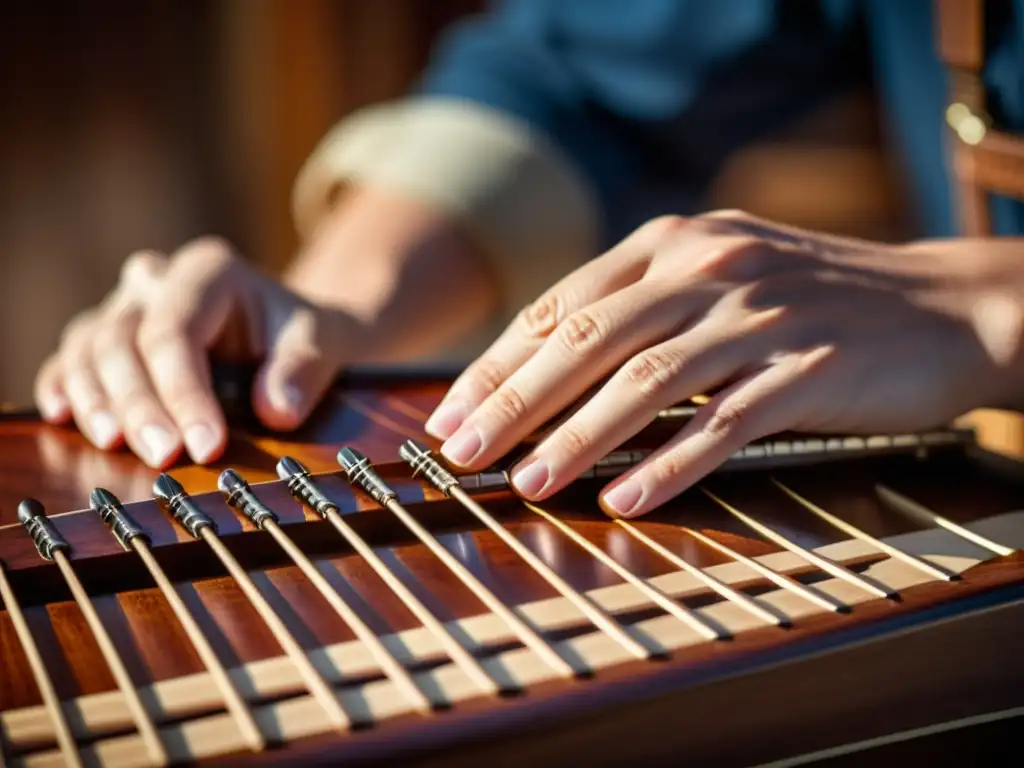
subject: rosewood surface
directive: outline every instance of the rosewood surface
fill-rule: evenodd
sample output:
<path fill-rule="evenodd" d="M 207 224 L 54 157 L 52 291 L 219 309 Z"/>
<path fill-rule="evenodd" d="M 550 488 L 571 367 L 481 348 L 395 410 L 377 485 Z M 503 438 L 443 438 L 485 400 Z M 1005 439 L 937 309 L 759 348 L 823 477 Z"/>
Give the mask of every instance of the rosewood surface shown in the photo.
<path fill-rule="evenodd" d="M 228 454 L 213 467 L 180 466 L 172 471 L 221 527 L 222 533 L 305 648 L 351 639 L 352 633 L 268 538 L 237 517 L 214 490 L 218 473 L 230 465 L 246 477 L 328 579 L 379 634 L 417 626 L 409 612 L 328 525 L 290 498 L 273 473 L 281 455 L 293 455 L 319 474 L 318 483 L 424 603 L 444 620 L 483 612 L 477 600 L 390 516 L 340 478 L 334 457 L 339 445 L 355 445 L 383 468 L 412 512 L 440 535 L 445 546 L 504 601 L 513 604 L 554 596 L 552 589 L 464 510 L 419 485 L 395 459 L 399 443 L 410 437 L 429 443 L 421 424 L 446 389 L 442 381 L 394 381 L 336 388 L 305 430 L 291 435 L 269 435 L 238 411 Z M 114 688 L 81 615 L 52 565 L 41 561 L 15 520 L 16 503 L 27 495 L 39 498 L 74 548 L 74 562 L 138 685 L 202 670 L 170 610 L 133 554 L 121 551 L 97 517 L 85 509 L 91 489 L 99 485 L 113 491 L 151 535 L 155 551 L 227 666 L 281 654 L 279 647 L 203 543 L 194 542 L 150 500 L 154 473 L 126 452 L 103 453 L 91 448 L 73 429 L 44 426 L 29 414 L 0 419 L 0 551 L 63 698 Z M 937 606 L 963 606 L 1022 581 L 1024 565 L 1014 555 L 974 569 L 962 581 L 910 589 L 900 602 L 874 601 L 850 616 L 820 616 L 788 631 L 782 648 L 778 629 L 757 630 L 724 644 L 708 645 L 662 664 L 627 664 L 602 675 L 593 685 L 559 683 L 544 686 L 521 701 L 460 705 L 460 719 L 398 726 L 411 748 L 457 744 L 466 717 L 495 728 L 494 707 L 500 708 L 501 727 L 537 725 L 537 718 L 573 712 L 584 718 L 589 708 L 665 694 L 723 674 L 751 671 L 763 664 L 765 651 L 790 660 L 838 642 L 854 627 L 870 636 Z M 957 450 L 921 462 L 909 455 L 779 471 L 776 476 L 820 505 L 874 535 L 886 536 L 913 530 L 914 525 L 884 509 L 871 489 L 880 480 L 951 518 L 964 521 L 1021 508 L 1024 493 L 1018 482 L 980 467 Z M 775 551 L 699 493 L 686 493 L 666 509 L 638 524 L 649 536 L 700 567 L 724 562 L 723 556 L 687 537 L 677 525 L 685 522 L 751 556 Z M 618 578 L 503 491 L 480 496 L 485 506 L 579 590 L 618 583 Z M 772 488 L 762 472 L 719 475 L 708 483 L 717 494 L 807 546 L 818 546 L 844 538 Z M 594 501 L 600 485 L 587 481 L 545 505 L 642 578 L 670 571 L 673 567 L 602 517 Z M 6 612 L 0 616 L 0 710 L 39 703 L 38 695 Z M 355 751 L 386 749 L 390 729 L 359 738 Z M 327 738 L 292 746 L 295 756 L 323 756 Z M 766 586 L 754 579 L 746 587 L 754 594 Z"/>

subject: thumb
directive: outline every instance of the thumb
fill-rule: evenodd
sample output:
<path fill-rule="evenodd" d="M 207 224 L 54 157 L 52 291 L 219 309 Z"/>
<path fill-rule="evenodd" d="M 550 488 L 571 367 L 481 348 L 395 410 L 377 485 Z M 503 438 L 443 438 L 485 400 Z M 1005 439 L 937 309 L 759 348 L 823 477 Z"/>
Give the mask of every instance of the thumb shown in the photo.
<path fill-rule="evenodd" d="M 330 386 L 342 364 L 348 361 L 346 338 L 336 317 L 322 310 L 303 305 L 293 298 L 290 307 L 283 307 L 276 317 L 271 317 L 267 354 L 254 382 L 253 405 L 257 417 L 270 429 L 291 430 L 302 424 Z"/>

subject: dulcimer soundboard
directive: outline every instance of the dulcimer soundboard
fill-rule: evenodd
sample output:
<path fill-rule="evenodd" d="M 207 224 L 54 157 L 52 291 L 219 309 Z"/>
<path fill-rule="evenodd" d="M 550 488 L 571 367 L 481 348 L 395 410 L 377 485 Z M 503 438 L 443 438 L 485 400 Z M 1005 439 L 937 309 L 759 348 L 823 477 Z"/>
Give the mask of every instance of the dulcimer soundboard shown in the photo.
<path fill-rule="evenodd" d="M 159 476 L 126 453 L 95 452 L 74 430 L 45 426 L 27 412 L 0 419 L 0 763 L 6 765 L 320 764 L 383 763 L 390 765 L 620 764 L 781 765 L 949 754 L 951 740 L 983 760 L 1005 744 L 991 736 L 993 724 L 1017 723 L 1024 710 L 1024 666 L 1019 648 L 1024 627 L 1024 488 L 1018 463 L 982 450 L 969 430 L 946 428 L 901 435 L 778 435 L 746 447 L 710 477 L 652 515 L 633 521 L 609 521 L 595 505 L 601 485 L 656 447 L 659 428 L 677 429 L 699 404 L 682 404 L 548 502 L 527 504 L 509 489 L 503 468 L 462 476 L 445 466 L 421 427 L 447 382 L 407 376 L 342 381 L 303 431 L 290 435 L 267 434 L 237 409 L 229 453 L 213 467 L 181 466 Z M 240 389 L 226 382 L 225 403 L 241 408 Z"/>

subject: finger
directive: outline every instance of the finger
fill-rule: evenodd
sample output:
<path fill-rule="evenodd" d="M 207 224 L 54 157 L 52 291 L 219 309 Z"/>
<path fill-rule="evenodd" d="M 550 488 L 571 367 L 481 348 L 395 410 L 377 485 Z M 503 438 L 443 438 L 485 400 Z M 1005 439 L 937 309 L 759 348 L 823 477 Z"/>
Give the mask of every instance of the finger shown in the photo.
<path fill-rule="evenodd" d="M 815 369 L 831 357 L 833 348 L 823 347 L 810 352 L 790 356 L 786 360 L 745 378 L 728 387 L 711 399 L 675 438 L 603 490 L 598 501 L 609 516 L 633 518 L 649 512 L 685 490 L 716 468 L 752 440 L 787 429 L 799 423 L 814 401 L 811 386 Z"/>
<path fill-rule="evenodd" d="M 182 445 L 173 422 L 162 407 L 136 348 L 136 337 L 144 308 L 157 306 L 168 298 L 161 295 L 161 281 L 168 268 L 168 259 L 156 251 L 138 251 L 129 256 L 122 267 L 118 288 L 109 296 L 102 307 L 103 321 L 92 337 L 92 354 L 94 370 L 117 417 L 125 439 L 132 451 L 152 468 L 163 469 L 171 465 L 180 453 Z"/>
<path fill-rule="evenodd" d="M 60 363 L 64 390 L 67 396 L 75 422 L 84 435 L 98 448 L 109 449 L 119 444 L 122 434 L 111 405 L 93 369 L 90 340 L 94 325 L 91 318 L 87 321 L 77 321 L 69 328 L 60 352 Z"/>
<path fill-rule="evenodd" d="M 123 264 L 119 275 L 119 288 L 124 294 L 142 302 L 160 301 L 161 282 L 169 266 L 168 256 L 160 252 L 151 250 L 142 250 L 131 253 Z"/>
<path fill-rule="evenodd" d="M 668 336 L 699 307 L 703 299 L 697 294 L 681 293 L 672 286 L 641 281 L 570 316 L 533 357 L 496 389 L 443 446 L 441 451 L 449 461 L 460 467 L 486 466 L 501 456 L 537 427 L 546 422 L 635 352 Z"/>
<path fill-rule="evenodd" d="M 254 383 L 253 402 L 257 416 L 270 428 L 284 430 L 296 428 L 305 420 L 333 381 L 342 363 L 348 358 L 346 350 L 357 342 L 355 324 L 346 332 L 342 326 L 345 316 L 330 314 L 299 304 L 293 298 L 291 309 L 280 308 L 270 332 L 273 343 Z"/>
<path fill-rule="evenodd" d="M 760 239 L 746 236 L 707 238 L 682 238 L 671 258 L 655 262 L 652 266 L 649 275 L 651 279 L 660 278 L 666 271 L 670 275 L 681 267 L 691 275 L 691 279 L 718 282 L 732 285 L 751 284 L 787 271 L 805 269 L 813 264 L 814 256 L 803 251 L 766 242 Z"/>
<path fill-rule="evenodd" d="M 115 413 L 129 447 L 152 468 L 161 469 L 168 467 L 177 457 L 181 449 L 174 422 L 162 407 L 143 364 L 135 348 L 135 334 L 138 321 L 138 316 L 108 323 L 93 339 L 93 360 L 98 379 Z"/>
<path fill-rule="evenodd" d="M 55 354 L 50 356 L 42 365 L 36 377 L 34 388 L 34 399 L 41 415 L 48 422 L 54 424 L 64 424 L 72 417 L 71 407 L 64 389 L 59 356 Z"/>
<path fill-rule="evenodd" d="M 672 232 L 684 226 L 686 220 L 676 217 L 666 217 L 646 224 L 605 254 L 581 267 L 559 282 L 523 311 L 484 354 L 471 364 L 456 381 L 425 425 L 426 432 L 442 440 L 450 438 L 469 415 L 540 348 L 555 329 L 571 314 L 639 280 L 647 270 L 653 253 L 658 244 Z"/>
<path fill-rule="evenodd" d="M 751 236 L 780 247 L 788 247 L 821 255 L 845 252 L 860 252 L 869 253 L 878 251 L 878 243 L 856 238 L 807 230 L 755 216 L 740 210 L 719 210 L 706 213 L 694 220 L 706 222 L 714 226 L 722 227 L 721 231 Z"/>
<path fill-rule="evenodd" d="M 177 428 L 170 435 L 151 429 L 155 445 L 169 455 L 180 447 L 182 439 L 193 461 L 206 463 L 221 454 L 227 442 L 227 429 L 224 414 L 214 394 L 206 351 L 222 331 L 247 286 L 248 274 L 240 269 L 227 245 L 213 238 L 194 242 L 176 254 L 166 271 L 158 292 L 159 301 L 148 307 L 137 332 L 137 348 L 162 406 Z"/>
<path fill-rule="evenodd" d="M 767 314 L 751 317 L 740 323 L 703 322 L 684 334 L 640 352 L 619 369 L 597 393 L 518 463 L 511 473 L 513 487 L 524 497 L 535 499 L 547 497 L 561 489 L 655 419 L 662 409 L 717 387 L 734 379 L 766 350 L 774 346 L 773 339 L 778 336 L 778 324 Z"/>

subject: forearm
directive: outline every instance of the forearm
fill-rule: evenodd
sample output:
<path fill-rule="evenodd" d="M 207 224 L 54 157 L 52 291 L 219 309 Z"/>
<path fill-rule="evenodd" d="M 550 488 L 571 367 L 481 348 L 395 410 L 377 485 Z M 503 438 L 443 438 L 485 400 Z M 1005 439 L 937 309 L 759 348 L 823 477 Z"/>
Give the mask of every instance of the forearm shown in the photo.
<path fill-rule="evenodd" d="M 355 190 L 320 221 L 303 251 L 285 274 L 285 284 L 312 302 L 348 312 L 370 328 L 365 362 L 382 362 L 434 353 L 459 342 L 488 319 L 498 308 L 500 291 L 498 282 L 469 236 L 459 230 L 458 225 L 429 206 L 404 196 L 366 187 Z"/>

